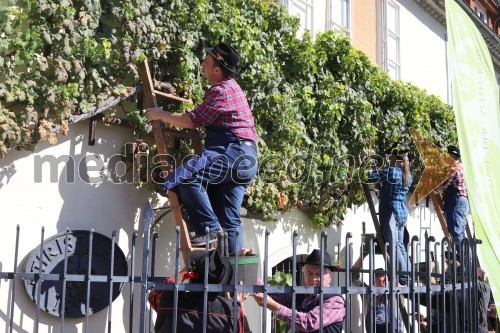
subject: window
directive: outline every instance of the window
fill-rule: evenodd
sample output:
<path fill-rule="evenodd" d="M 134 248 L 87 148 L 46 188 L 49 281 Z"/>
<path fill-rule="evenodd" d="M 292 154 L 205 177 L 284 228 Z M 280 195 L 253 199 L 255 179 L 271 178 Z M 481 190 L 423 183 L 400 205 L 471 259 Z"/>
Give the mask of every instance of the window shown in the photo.
<path fill-rule="evenodd" d="M 387 2 L 387 44 L 386 48 L 387 58 L 387 69 L 392 79 L 396 80 L 400 80 L 400 48 L 399 25 L 399 8 L 394 1 L 391 0 Z"/>
<path fill-rule="evenodd" d="M 309 30 L 312 37 L 315 34 L 313 22 L 313 14 L 314 10 L 313 3 L 314 0 L 282 0 L 282 3 L 286 5 L 288 9 L 288 11 L 291 16 L 295 16 L 299 17 L 300 21 L 300 25 L 301 27 L 297 34 L 300 36 L 302 36 L 305 30 Z"/>
<path fill-rule="evenodd" d="M 483 22 L 487 24 L 487 11 L 481 6 L 476 2 L 474 2 L 475 8 L 474 10 L 476 14 Z"/>
<path fill-rule="evenodd" d="M 329 13 L 328 28 L 337 31 L 345 31 L 347 35 L 350 35 L 351 25 L 351 20 L 350 16 L 351 10 L 351 0 L 328 0 L 329 6 Z"/>

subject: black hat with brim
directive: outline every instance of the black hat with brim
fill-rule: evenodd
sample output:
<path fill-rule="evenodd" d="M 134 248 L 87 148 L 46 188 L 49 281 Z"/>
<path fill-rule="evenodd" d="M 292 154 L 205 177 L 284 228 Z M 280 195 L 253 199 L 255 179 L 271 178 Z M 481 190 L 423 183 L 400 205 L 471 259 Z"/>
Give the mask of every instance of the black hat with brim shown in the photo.
<path fill-rule="evenodd" d="M 402 156 L 405 154 L 407 154 L 410 150 L 407 145 L 403 142 L 394 142 L 390 148 L 385 151 L 385 154 L 389 155 L 393 155 Z"/>
<path fill-rule="evenodd" d="M 211 55 L 218 64 L 230 72 L 234 74 L 238 74 L 239 72 L 238 65 L 240 57 L 236 49 L 232 46 L 226 43 L 222 42 L 217 45 L 211 48 L 205 48 L 206 52 Z"/>
<path fill-rule="evenodd" d="M 229 284 L 232 280 L 233 274 L 233 270 L 232 266 L 226 257 L 223 257 L 218 250 L 213 250 L 208 253 L 208 284 Z M 204 283 L 206 254 L 205 250 L 194 250 L 189 253 L 189 270 L 198 274 L 198 277 L 191 279 L 192 282 L 197 283 Z"/>
<path fill-rule="evenodd" d="M 447 150 L 449 154 L 454 155 L 460 157 L 461 157 L 460 153 L 460 149 L 457 147 L 453 145 L 451 145 L 447 147 Z"/>
<path fill-rule="evenodd" d="M 304 265 L 308 264 L 311 265 L 317 265 L 319 266 L 324 265 L 322 266 L 329 268 L 330 270 L 334 270 L 338 267 L 332 265 L 332 259 L 329 253 L 325 251 L 324 254 L 324 259 L 322 263 L 321 260 L 321 251 L 318 249 L 314 249 L 307 257 L 305 261 L 299 262 L 297 263 Z"/>

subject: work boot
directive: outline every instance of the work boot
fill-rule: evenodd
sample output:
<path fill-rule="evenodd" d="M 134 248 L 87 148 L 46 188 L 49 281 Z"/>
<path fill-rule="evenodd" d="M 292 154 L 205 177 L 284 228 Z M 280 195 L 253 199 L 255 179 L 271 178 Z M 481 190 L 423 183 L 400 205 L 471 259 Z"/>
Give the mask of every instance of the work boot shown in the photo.
<path fill-rule="evenodd" d="M 207 239 L 206 235 L 200 235 L 193 233 L 195 232 L 190 232 L 190 236 L 191 244 L 194 247 L 198 247 L 205 246 L 206 244 L 206 239 Z M 217 234 L 223 230 L 219 228 L 219 231 L 209 233 L 209 241 L 210 247 L 212 247 L 216 246 L 217 240 Z"/>

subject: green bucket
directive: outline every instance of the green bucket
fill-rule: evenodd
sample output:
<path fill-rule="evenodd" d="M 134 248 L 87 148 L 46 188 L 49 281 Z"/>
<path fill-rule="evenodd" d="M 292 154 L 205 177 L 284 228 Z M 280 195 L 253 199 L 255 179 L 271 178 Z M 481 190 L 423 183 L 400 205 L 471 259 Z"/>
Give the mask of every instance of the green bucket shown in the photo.
<path fill-rule="evenodd" d="M 256 284 L 257 280 L 258 272 L 258 265 L 260 261 L 258 255 L 250 255 L 238 257 L 238 280 L 243 282 L 243 284 L 250 285 Z M 228 261 L 230 262 L 234 270 L 235 264 L 235 257 L 227 257 Z M 233 279 L 232 283 L 234 283 L 234 273 L 233 275 Z"/>

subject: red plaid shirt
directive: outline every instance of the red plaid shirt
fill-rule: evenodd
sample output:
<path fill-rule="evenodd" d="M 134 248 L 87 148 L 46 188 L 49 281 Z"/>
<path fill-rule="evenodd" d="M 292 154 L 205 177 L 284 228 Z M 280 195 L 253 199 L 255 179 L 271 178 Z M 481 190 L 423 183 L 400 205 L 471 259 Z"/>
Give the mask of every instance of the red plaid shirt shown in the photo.
<path fill-rule="evenodd" d="M 205 93 L 203 103 L 196 107 L 193 111 L 189 113 L 195 127 L 211 125 L 216 125 L 231 129 L 231 130 L 239 139 L 257 141 L 258 137 L 255 128 L 254 120 L 244 92 L 238 84 L 231 76 L 225 79 L 209 88 Z"/>
<path fill-rule="evenodd" d="M 467 196 L 465 177 L 462 167 L 461 163 L 458 163 L 459 167 L 448 179 L 444 184 L 444 192 L 450 186 L 454 187 L 458 190 L 459 194 L 463 196 Z"/>

